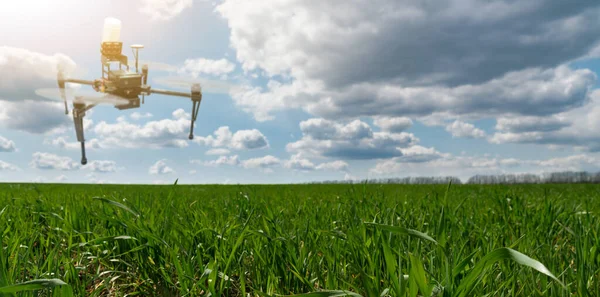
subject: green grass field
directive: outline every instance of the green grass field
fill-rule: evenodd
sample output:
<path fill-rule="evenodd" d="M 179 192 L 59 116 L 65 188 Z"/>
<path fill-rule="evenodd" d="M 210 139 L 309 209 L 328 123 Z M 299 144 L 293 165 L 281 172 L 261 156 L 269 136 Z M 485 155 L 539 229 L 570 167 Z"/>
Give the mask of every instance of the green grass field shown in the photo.
<path fill-rule="evenodd" d="M 347 293 L 365 296 L 600 296 L 600 185 L 451 186 L 427 185 L 289 185 L 265 186 L 194 186 L 56 185 L 0 184 L 0 226 L 2 248 L 0 252 L 0 295 L 21 296 L 248 296 L 285 295 L 312 293 L 316 296 L 343 296 Z"/>

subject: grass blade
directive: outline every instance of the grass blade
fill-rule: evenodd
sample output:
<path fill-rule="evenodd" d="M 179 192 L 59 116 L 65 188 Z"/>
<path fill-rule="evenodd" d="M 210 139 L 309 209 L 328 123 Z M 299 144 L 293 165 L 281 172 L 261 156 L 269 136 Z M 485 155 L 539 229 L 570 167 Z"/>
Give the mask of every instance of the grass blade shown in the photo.
<path fill-rule="evenodd" d="M 376 228 L 381 230 L 385 230 L 390 232 L 404 235 L 408 235 L 413 237 L 432 242 L 437 245 L 437 241 L 428 235 L 419 231 L 412 229 L 402 227 L 398 226 L 393 226 L 381 224 L 366 222 L 363 223 L 367 225 L 375 227 Z"/>
<path fill-rule="evenodd" d="M 548 276 L 560 284 L 564 288 L 566 288 L 564 284 L 559 280 L 540 262 L 529 257 L 528 256 L 510 248 L 499 248 L 489 253 L 478 262 L 473 269 L 461 283 L 457 291 L 460 297 L 469 296 L 471 291 L 478 282 L 478 280 L 484 270 L 490 267 L 497 262 L 505 260 L 511 260 L 516 262 L 521 265 L 531 267 L 539 272 Z"/>
<path fill-rule="evenodd" d="M 362 295 L 352 292 L 348 291 L 336 290 L 329 290 L 327 291 L 321 291 L 302 294 L 286 295 L 276 295 L 279 296 L 288 296 L 307 297 L 341 297 L 345 296 L 362 297 Z"/>
<path fill-rule="evenodd" d="M 108 199 L 101 197 L 95 197 L 92 199 L 96 199 L 114 206 L 118 207 L 127 211 L 131 213 L 136 216 L 141 216 L 137 212 L 133 210 L 129 207 L 121 203 Z"/>
<path fill-rule="evenodd" d="M 34 280 L 12 285 L 7 286 L 0 288 L 0 293 L 14 293 L 24 291 L 30 291 L 37 290 L 54 287 L 59 286 L 64 286 L 68 284 L 59 279 L 37 279 L 39 280 Z"/>

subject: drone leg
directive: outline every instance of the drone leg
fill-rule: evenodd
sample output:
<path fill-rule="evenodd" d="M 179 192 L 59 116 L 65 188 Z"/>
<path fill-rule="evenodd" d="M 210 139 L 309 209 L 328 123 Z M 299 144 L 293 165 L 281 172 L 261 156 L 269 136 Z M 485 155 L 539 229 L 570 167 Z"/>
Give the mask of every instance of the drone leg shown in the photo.
<path fill-rule="evenodd" d="M 192 110 L 192 115 L 190 131 L 189 138 L 191 141 L 194 137 L 193 132 L 194 128 L 194 124 L 196 120 L 199 110 L 200 105 L 200 101 L 194 101 L 196 100 L 192 101 L 193 105 Z"/>
<path fill-rule="evenodd" d="M 85 141 L 84 137 L 83 120 L 85 113 L 80 111 L 74 108 L 73 112 L 73 116 L 75 127 L 77 138 L 77 139 L 81 144 L 82 157 L 81 162 L 82 166 L 87 164 L 87 159 L 85 153 Z"/>
<path fill-rule="evenodd" d="M 81 144 L 82 158 L 81 163 L 82 165 L 86 165 L 87 164 L 87 160 L 85 152 L 85 141 L 82 141 Z"/>

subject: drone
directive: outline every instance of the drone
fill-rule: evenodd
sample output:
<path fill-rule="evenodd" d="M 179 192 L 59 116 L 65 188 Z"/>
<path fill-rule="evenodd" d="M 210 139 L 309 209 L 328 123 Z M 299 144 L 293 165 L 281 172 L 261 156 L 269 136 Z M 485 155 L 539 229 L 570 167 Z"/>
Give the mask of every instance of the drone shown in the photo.
<path fill-rule="evenodd" d="M 142 65 L 140 73 L 138 65 L 139 50 L 145 46 L 136 44 L 131 46 L 135 60 L 135 71 L 130 70 L 128 57 L 122 54 L 123 44 L 120 40 L 121 21 L 114 18 L 105 18 L 103 36 L 100 50 L 101 54 L 102 74 L 101 78 L 92 81 L 67 77 L 62 67 L 58 67 L 57 78 L 60 96 L 65 106 L 65 115 L 69 113 L 67 102 L 67 83 L 92 86 L 95 92 L 104 94 L 104 97 L 97 98 L 93 97 L 74 96 L 72 113 L 77 139 L 81 146 L 81 164 L 86 166 L 87 162 L 85 149 L 84 126 L 84 119 L 86 112 L 99 104 L 109 104 L 120 110 L 138 108 L 145 103 L 145 96 L 156 94 L 190 98 L 192 102 L 192 108 L 189 139 L 193 139 L 194 126 L 202 99 L 202 91 L 199 83 L 191 84 L 191 91 L 187 93 L 153 88 L 148 84 L 148 76 L 149 70 L 147 64 Z M 42 92 L 38 95 L 49 97 Z M 119 67 L 110 68 L 117 63 Z"/>

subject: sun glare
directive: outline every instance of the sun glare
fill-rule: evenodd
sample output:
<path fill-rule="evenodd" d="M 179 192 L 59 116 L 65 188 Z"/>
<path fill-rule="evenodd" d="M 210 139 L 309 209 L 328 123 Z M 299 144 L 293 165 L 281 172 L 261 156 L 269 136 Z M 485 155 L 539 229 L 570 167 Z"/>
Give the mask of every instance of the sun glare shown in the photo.
<path fill-rule="evenodd" d="M 60 2 L 70 2 L 59 0 L 60 1 L 38 0 L 2 0 L 0 6 L 0 17 L 16 21 L 28 21 L 35 22 L 40 19 L 46 19 L 50 16 L 56 15 L 58 13 L 68 11 L 68 7 L 65 7 L 64 3 Z"/>

